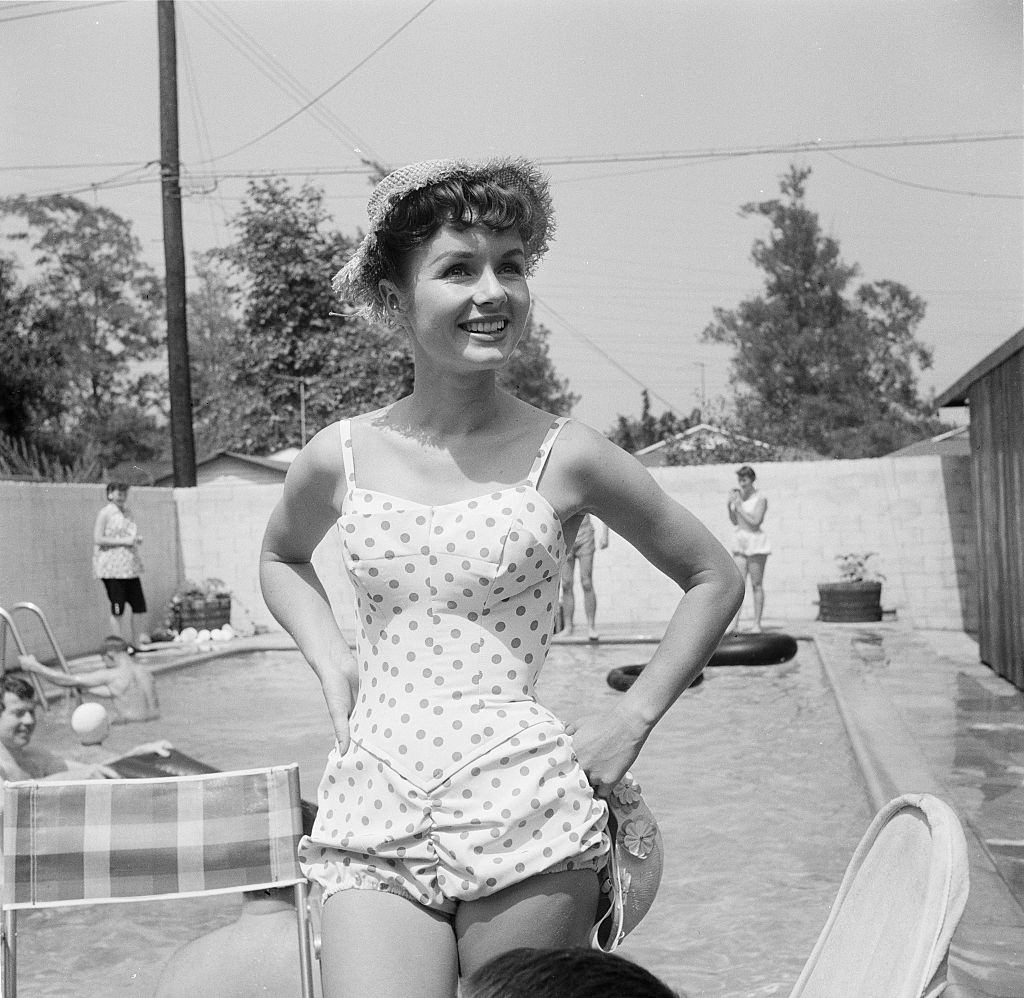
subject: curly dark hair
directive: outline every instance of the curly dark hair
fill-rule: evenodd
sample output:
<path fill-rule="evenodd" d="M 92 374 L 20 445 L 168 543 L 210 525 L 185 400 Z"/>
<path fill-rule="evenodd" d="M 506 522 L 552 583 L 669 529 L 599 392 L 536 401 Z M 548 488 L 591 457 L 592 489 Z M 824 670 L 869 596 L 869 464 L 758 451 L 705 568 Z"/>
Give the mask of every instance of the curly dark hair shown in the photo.
<path fill-rule="evenodd" d="M 464 998 L 612 998 L 683 998 L 645 969 L 617 955 L 583 947 L 546 950 L 523 948 L 511 950 L 492 959 L 472 975 L 464 984 Z"/>

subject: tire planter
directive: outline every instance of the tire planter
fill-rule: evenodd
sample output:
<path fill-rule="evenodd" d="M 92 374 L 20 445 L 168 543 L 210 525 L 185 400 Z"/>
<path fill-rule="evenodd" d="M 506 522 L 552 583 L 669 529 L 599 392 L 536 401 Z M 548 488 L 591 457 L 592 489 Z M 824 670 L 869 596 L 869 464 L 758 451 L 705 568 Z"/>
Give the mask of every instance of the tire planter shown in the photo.
<path fill-rule="evenodd" d="M 172 606 L 171 615 L 174 629 L 179 632 L 189 626 L 198 629 L 213 629 L 222 627 L 230 621 L 232 600 L 230 596 L 216 596 L 212 597 L 188 597 Z"/>
<path fill-rule="evenodd" d="M 819 601 L 819 620 L 826 622 L 869 622 L 882 620 L 881 594 L 882 582 L 839 582 L 839 583 L 818 583 Z"/>
<path fill-rule="evenodd" d="M 731 635 L 723 638 L 707 666 L 750 666 L 779 664 L 790 660 L 796 655 L 798 648 L 796 640 L 790 634 L 772 633 Z M 643 664 L 620 667 L 612 670 L 606 675 L 609 686 L 619 691 L 627 691 L 644 668 Z M 704 678 L 703 672 L 691 683 L 691 688 L 702 682 Z"/>

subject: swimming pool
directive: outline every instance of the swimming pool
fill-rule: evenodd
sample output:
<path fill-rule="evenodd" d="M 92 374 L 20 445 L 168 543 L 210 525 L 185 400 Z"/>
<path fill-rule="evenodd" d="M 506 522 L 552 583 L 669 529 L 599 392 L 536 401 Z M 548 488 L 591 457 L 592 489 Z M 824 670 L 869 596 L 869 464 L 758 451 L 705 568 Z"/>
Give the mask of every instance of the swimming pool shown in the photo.
<path fill-rule="evenodd" d="M 820 930 L 847 863 L 871 816 L 855 763 L 813 645 L 802 641 L 797 659 L 779 666 L 713 668 L 704 683 L 685 694 L 651 737 L 635 771 L 663 828 L 667 855 L 664 881 L 654 909 L 621 950 L 691 997 L 728 998 L 787 995 Z M 332 737 L 316 679 L 297 653 L 273 651 L 231 656 L 158 677 L 162 720 L 116 728 L 107 743 L 112 755 L 138 742 L 164 737 L 189 754 L 221 769 L 299 762 L 304 797 L 312 799 Z M 150 996 L 166 958 L 178 944 L 235 918 L 239 901 L 221 898 L 32 912 L 19 917 L 19 978 L 24 996 Z M 590 701 L 610 705 L 620 696 L 605 684 L 610 668 L 643 661 L 651 646 L 554 645 L 538 690 L 541 699 L 566 718 Z M 55 711 L 36 735 L 57 750 L 72 755 L 77 745 Z"/>

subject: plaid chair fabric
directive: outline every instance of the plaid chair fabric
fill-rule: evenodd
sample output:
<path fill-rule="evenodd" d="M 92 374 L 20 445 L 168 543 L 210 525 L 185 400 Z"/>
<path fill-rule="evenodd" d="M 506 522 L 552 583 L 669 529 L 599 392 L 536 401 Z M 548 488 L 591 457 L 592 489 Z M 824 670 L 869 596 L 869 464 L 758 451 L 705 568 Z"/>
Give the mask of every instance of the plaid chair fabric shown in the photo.
<path fill-rule="evenodd" d="M 309 969 L 308 928 L 305 909 L 305 880 L 298 866 L 296 848 L 302 829 L 297 765 L 256 770 L 148 779 L 13 782 L 4 785 L 2 906 L 5 914 L 4 995 L 13 994 L 13 916 L 17 909 L 177 898 L 295 885 L 304 977 Z"/>
<path fill-rule="evenodd" d="M 297 863 L 296 847 L 301 831 L 297 768 L 293 766 L 235 773 L 156 779 L 10 783 L 5 787 L 3 907 L 24 908 L 193 895 L 293 884 L 303 879 Z"/>

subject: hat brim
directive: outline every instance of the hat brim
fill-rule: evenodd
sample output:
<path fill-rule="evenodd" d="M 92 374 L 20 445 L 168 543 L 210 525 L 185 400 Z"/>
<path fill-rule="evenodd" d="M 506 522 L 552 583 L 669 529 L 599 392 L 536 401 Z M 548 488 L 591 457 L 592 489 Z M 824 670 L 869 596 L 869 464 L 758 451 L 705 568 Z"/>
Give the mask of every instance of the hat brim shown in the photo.
<path fill-rule="evenodd" d="M 597 919 L 591 933 L 591 946 L 607 953 L 613 953 L 647 914 L 652 905 L 661 881 L 664 859 L 663 840 L 655 818 L 636 787 L 638 800 L 625 805 L 613 797 L 608 799 L 609 812 L 607 831 L 611 840 L 608 864 L 605 871 L 609 889 L 601 894 Z M 644 834 L 636 835 L 638 827 Z"/>

